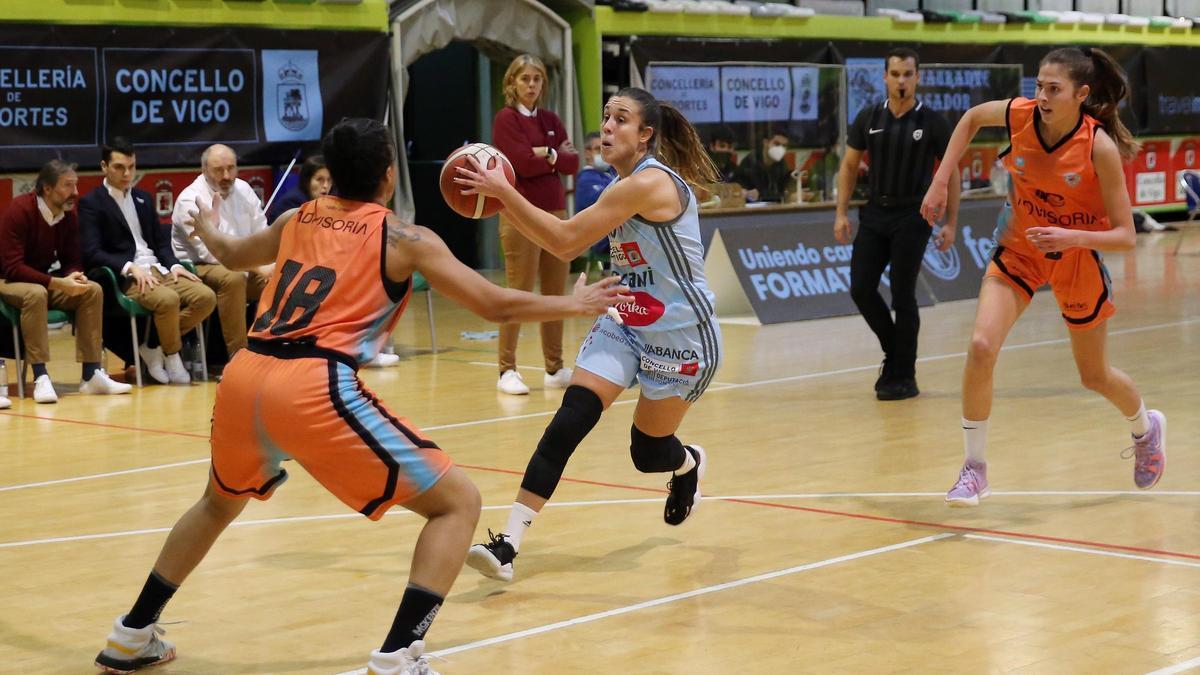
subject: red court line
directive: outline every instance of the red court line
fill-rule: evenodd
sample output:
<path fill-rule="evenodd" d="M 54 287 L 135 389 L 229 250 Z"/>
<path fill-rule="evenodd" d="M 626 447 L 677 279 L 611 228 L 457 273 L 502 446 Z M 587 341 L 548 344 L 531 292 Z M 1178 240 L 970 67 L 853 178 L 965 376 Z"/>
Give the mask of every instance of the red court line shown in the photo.
<path fill-rule="evenodd" d="M 1164 550 L 1041 535 L 926 521 L 921 521 L 826 509 L 743 499 L 721 499 L 720 501 L 775 508 L 873 521 L 935 529 L 1004 536 L 1021 539 L 1073 544 L 1101 549 L 1142 553 L 1193 560 L 1200 560 L 1200 555 L 1168 551 Z M 666 494 L 666 490 L 564 477 L 562 481 L 567 482 L 662 494 Z M 515 475 L 523 475 L 524 471 L 519 471 L 479 466 L 460 465 L 462 468 Z"/>
<path fill-rule="evenodd" d="M 1141 553 L 1193 560 L 1200 560 L 1200 555 L 1075 539 L 924 521 L 912 520 L 865 514 L 752 500 L 726 499 L 722 501 L 775 508 L 919 527 L 1003 536 L 1021 539 L 1081 545 L 1100 549 Z M 15 413 L 0 413 L 4 415 L 40 420 L 133 431 L 166 434 L 203 439 L 209 439 L 207 435 L 156 429 L 149 429 L 59 418 L 45 417 Z M 632 491 L 650 492 L 658 494 L 666 494 L 666 490 L 630 485 L 563 477 L 561 481 Z M 459 464 L 462 468 L 510 475 L 523 476 L 523 471 L 473 465 Z"/>
<path fill-rule="evenodd" d="M 10 412 L 2 412 L 0 416 L 17 417 L 42 421 L 57 422 L 79 425 L 146 433 L 156 433 L 208 440 L 209 434 L 198 434 L 168 430 L 144 428 L 129 426 L 86 421 L 55 417 L 48 417 Z"/>

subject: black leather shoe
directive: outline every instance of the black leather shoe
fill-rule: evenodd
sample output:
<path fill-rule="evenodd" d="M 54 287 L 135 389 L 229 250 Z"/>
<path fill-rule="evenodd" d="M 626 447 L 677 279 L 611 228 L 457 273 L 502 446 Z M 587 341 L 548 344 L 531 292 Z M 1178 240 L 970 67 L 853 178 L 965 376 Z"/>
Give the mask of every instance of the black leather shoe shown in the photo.
<path fill-rule="evenodd" d="M 920 394 L 915 378 L 899 378 L 885 381 L 877 390 L 876 395 L 878 400 L 890 401 L 895 400 L 901 400 L 916 397 Z"/>

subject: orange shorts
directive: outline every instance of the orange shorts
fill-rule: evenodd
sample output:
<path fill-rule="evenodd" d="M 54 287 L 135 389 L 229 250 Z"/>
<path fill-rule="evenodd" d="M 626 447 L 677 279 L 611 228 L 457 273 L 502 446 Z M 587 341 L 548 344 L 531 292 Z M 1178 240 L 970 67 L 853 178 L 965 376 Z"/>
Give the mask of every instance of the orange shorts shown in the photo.
<path fill-rule="evenodd" d="M 287 475 L 279 462 L 292 458 L 346 505 L 374 520 L 380 518 L 392 505 L 405 503 L 436 484 L 454 465 L 446 454 L 409 422 L 392 414 L 358 379 L 354 369 L 342 361 L 323 358 L 277 358 L 242 348 L 227 367 L 217 391 L 211 431 L 212 486 L 225 496 L 267 499 Z"/>
<path fill-rule="evenodd" d="M 1049 259 L 1040 255 L 1036 257 L 1002 246 L 997 246 L 984 276 L 1001 278 L 1030 299 L 1039 287 L 1049 284 L 1055 296 L 1063 318 L 1071 330 L 1085 330 L 1095 326 L 1112 316 L 1116 311 L 1111 299 L 1111 281 L 1107 270 L 1097 252 L 1089 249 L 1074 248 L 1063 252 L 1060 259 Z"/>

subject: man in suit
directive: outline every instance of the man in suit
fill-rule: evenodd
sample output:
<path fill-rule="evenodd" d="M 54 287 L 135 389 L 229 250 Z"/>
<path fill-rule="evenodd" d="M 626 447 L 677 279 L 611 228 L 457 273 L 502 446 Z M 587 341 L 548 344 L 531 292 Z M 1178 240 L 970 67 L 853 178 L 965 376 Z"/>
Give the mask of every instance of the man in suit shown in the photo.
<path fill-rule="evenodd" d="M 40 169 L 34 191 L 16 197 L 0 217 L 0 300 L 19 308 L 26 357 L 34 372 L 34 400 L 39 403 L 54 403 L 58 398 L 46 368 L 49 352 L 47 313 L 50 308 L 75 311 L 76 360 L 83 364 L 81 394 L 122 394 L 131 390 L 129 385 L 112 381 L 101 368 L 103 295 L 100 286 L 84 276 L 78 222 L 73 209 L 77 196 L 77 176 L 74 165 L 53 159 Z M 0 390 L 0 409 L 12 404 Z M 48 272 L 57 259 L 61 268 L 53 275 Z"/>
<path fill-rule="evenodd" d="M 181 359 L 182 335 L 192 330 L 211 313 L 216 303 L 216 296 L 201 280 L 182 266 L 173 254 L 169 229 L 158 220 L 150 193 L 132 187 L 136 168 L 136 156 L 131 143 L 119 138 L 103 146 L 100 167 L 105 176 L 103 183 L 80 200 L 80 226 L 85 261 L 89 267 L 107 266 L 121 279 L 122 291 L 152 312 L 157 333 L 157 345 L 153 336 L 138 348 L 150 376 L 160 383 L 189 384 L 190 377 Z"/>

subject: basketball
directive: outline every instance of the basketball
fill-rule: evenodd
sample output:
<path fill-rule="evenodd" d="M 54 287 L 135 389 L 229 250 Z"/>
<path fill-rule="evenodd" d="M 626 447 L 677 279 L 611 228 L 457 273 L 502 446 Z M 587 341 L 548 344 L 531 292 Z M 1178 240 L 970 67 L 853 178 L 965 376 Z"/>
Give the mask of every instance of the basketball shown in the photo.
<path fill-rule="evenodd" d="M 441 192 L 446 202 L 452 210 L 465 217 L 477 219 L 494 215 L 503 208 L 502 202 L 497 199 L 476 194 L 461 195 L 462 186 L 453 180 L 458 174 L 455 167 L 474 168 L 467 158 L 472 156 L 484 167 L 490 169 L 495 167 L 497 162 L 502 162 L 505 174 L 510 184 L 515 184 L 516 178 L 512 165 L 504 154 L 490 145 L 483 143 L 473 143 L 456 149 L 446 159 L 441 170 L 439 179 Z"/>

